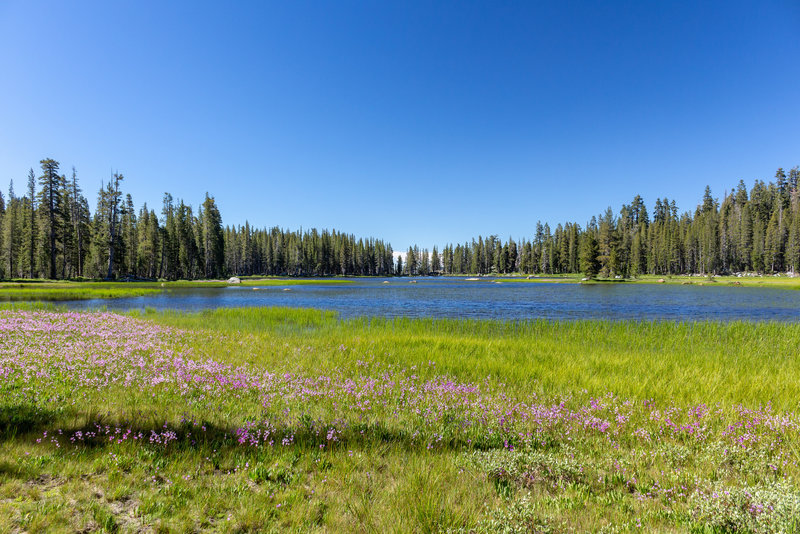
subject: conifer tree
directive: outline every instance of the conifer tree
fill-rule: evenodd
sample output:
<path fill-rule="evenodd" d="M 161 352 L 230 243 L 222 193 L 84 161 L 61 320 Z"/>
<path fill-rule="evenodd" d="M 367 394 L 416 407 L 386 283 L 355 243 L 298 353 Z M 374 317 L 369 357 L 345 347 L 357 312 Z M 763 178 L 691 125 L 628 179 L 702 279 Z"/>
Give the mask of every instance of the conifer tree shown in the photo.
<path fill-rule="evenodd" d="M 614 275 L 618 271 L 617 253 L 618 239 L 615 231 L 616 221 L 611 207 L 608 207 L 606 211 L 600 218 L 599 223 L 597 244 L 598 252 L 596 258 L 599 263 L 599 275 L 607 277 Z"/>
<path fill-rule="evenodd" d="M 48 270 L 50 279 L 56 279 L 56 234 L 58 230 L 57 221 L 59 202 L 59 177 L 57 173 L 59 169 L 59 163 L 51 158 L 47 158 L 40 161 L 43 174 L 39 177 L 39 181 L 41 188 L 39 195 L 39 201 L 41 208 L 41 213 L 42 229 L 49 244 L 48 249 L 49 268 Z"/>
<path fill-rule="evenodd" d="M 580 249 L 580 267 L 582 272 L 589 278 L 594 278 L 598 273 L 600 269 L 600 264 L 598 260 L 598 243 L 592 232 L 586 232 L 581 236 Z"/>
<path fill-rule="evenodd" d="M 406 255 L 405 264 L 405 271 L 409 276 L 413 276 L 416 274 L 417 264 L 417 259 L 414 250 L 414 248 L 410 246 L 407 251 Z"/>
<path fill-rule="evenodd" d="M 58 184 L 57 233 L 57 243 L 59 247 L 57 251 L 57 255 L 60 269 L 59 277 L 63 279 L 73 275 L 74 267 L 71 258 L 74 248 L 74 240 L 71 209 L 72 207 L 70 200 L 71 197 L 69 183 L 65 175 L 62 174 L 59 178 Z"/>
<path fill-rule="evenodd" d="M 138 245 L 138 235 L 136 228 L 138 223 L 132 198 L 130 194 L 127 194 L 120 210 L 121 214 L 119 238 L 118 245 L 121 250 L 118 253 L 119 262 L 122 273 L 130 275 L 136 275 L 136 269 Z"/>
<path fill-rule="evenodd" d="M 5 249 L 4 242 L 5 235 L 3 231 L 2 231 L 5 224 L 6 212 L 7 211 L 6 206 L 5 199 L 0 191 L 0 259 L 2 259 L 2 254 Z M 5 270 L 5 263 L 0 260 L 0 279 L 7 277 Z"/>
<path fill-rule="evenodd" d="M 35 260 L 37 252 L 37 243 L 36 206 L 36 182 L 35 173 L 31 167 L 28 176 L 28 210 L 27 227 L 23 230 L 27 249 L 27 254 L 29 278 L 33 278 L 36 271 L 36 264 Z"/>
<path fill-rule="evenodd" d="M 161 230 L 160 243 L 161 241 L 161 261 L 159 271 L 159 277 L 175 280 L 178 276 L 178 256 L 177 233 L 175 222 L 175 213 L 174 209 L 173 198 L 171 194 L 165 193 L 163 199 Z"/>
<path fill-rule="evenodd" d="M 21 201 L 15 196 L 12 179 L 9 187 L 8 200 L 1 230 L 3 237 L 3 247 L 2 251 L 3 263 L 5 267 L 5 276 L 9 278 L 13 278 L 20 276 L 19 267 L 19 258 L 22 240 L 21 223 L 20 219 L 21 215 L 22 205 Z"/>
<path fill-rule="evenodd" d="M 71 206 L 71 223 L 73 227 L 74 243 L 75 249 L 73 255 L 74 266 L 78 277 L 84 276 L 84 264 L 88 246 L 90 239 L 89 233 L 91 221 L 91 216 L 88 201 L 78 184 L 76 171 L 73 166 L 72 180 L 70 188 Z"/>
<path fill-rule="evenodd" d="M 429 254 L 427 249 L 422 249 L 421 256 L 419 274 L 424 276 L 429 274 L 430 269 L 430 265 Z"/>
<path fill-rule="evenodd" d="M 786 258 L 787 266 L 791 272 L 796 273 L 800 270 L 800 201 L 797 194 L 794 194 L 792 201 L 789 233 L 788 237 Z"/>
<path fill-rule="evenodd" d="M 222 229 L 222 219 L 213 197 L 207 193 L 202 208 L 202 229 L 204 248 L 204 277 L 217 277 L 222 274 L 224 266 L 224 237 Z"/>
<path fill-rule="evenodd" d="M 114 263 L 116 259 L 115 252 L 118 242 L 118 236 L 121 193 L 119 183 L 124 179 L 122 174 L 116 172 L 112 175 L 112 179 L 108 184 L 105 192 L 106 206 L 108 213 L 107 219 L 108 225 L 108 262 L 106 275 L 106 279 L 112 279 Z"/>
<path fill-rule="evenodd" d="M 438 274 L 441 270 L 441 262 L 439 254 L 436 245 L 434 245 L 431 255 L 431 271 Z"/>

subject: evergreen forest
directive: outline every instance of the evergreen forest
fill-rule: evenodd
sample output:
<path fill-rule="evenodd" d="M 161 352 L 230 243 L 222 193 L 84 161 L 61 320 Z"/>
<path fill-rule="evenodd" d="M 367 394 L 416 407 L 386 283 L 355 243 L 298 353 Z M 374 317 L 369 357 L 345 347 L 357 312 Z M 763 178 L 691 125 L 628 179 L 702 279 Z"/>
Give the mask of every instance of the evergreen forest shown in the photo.
<path fill-rule="evenodd" d="M 446 274 L 548 274 L 583 273 L 592 277 L 630 277 L 645 275 L 797 272 L 800 267 L 800 171 L 778 169 L 772 181 L 756 180 L 749 189 L 743 180 L 720 200 L 713 197 L 708 186 L 695 210 L 680 212 L 674 200 L 659 198 L 650 212 L 639 194 L 616 212 L 610 207 L 582 226 L 576 222 L 559 223 L 554 229 L 538 221 L 530 238 L 504 240 L 494 235 L 430 250 L 413 246 L 395 259 L 391 245 L 379 239 L 359 237 L 334 230 L 289 231 L 278 227 L 226 226 L 213 196 L 208 194 L 196 209 L 166 192 L 159 213 L 144 204 L 137 210 L 130 194 L 124 194 L 124 176 L 117 172 L 99 188 L 94 213 L 79 183 L 75 167 L 68 173 L 61 172 L 59 161 L 41 159 L 38 172 L 30 169 L 24 192 L 18 196 L 12 180 L 6 197 L 0 192 L 0 278 L 99 279 L 195 279 L 253 275 L 325 276 L 374 276 Z"/>

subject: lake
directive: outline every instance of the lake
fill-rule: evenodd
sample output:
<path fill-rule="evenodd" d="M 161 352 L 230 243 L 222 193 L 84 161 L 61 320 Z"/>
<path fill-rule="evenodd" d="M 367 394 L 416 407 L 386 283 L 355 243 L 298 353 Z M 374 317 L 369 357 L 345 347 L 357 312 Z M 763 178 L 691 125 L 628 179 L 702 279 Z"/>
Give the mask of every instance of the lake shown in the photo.
<path fill-rule="evenodd" d="M 688 320 L 719 320 L 800 321 L 800 291 L 785 289 L 703 285 L 595 284 L 516 282 L 506 279 L 499 283 L 485 277 L 477 281 L 448 278 L 429 278 L 354 279 L 352 284 L 286 286 L 259 287 L 231 286 L 223 288 L 173 289 L 161 294 L 130 298 L 71 301 L 64 303 L 71 309 L 92 309 L 105 306 L 108 310 L 125 310 L 149 307 L 159 310 L 170 309 L 189 311 L 226 307 L 282 306 L 315 308 L 338 311 L 343 317 L 366 316 L 460 318 L 522 320 L 539 318 L 561 320 L 591 319 Z"/>

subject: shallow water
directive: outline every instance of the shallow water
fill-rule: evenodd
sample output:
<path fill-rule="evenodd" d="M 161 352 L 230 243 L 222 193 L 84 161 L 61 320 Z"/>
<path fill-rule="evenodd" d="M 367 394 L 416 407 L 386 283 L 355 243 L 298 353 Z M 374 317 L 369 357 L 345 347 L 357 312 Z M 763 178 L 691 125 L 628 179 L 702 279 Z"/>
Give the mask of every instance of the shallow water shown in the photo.
<path fill-rule="evenodd" d="M 142 297 L 72 301 L 64 303 L 72 309 L 91 309 L 105 306 L 111 310 L 141 309 L 145 307 L 191 311 L 224 307 L 286 306 L 335 310 L 343 316 L 432 317 L 494 319 L 531 319 L 538 318 L 564 320 L 585 319 L 702 320 L 800 321 L 800 290 L 704 285 L 597 284 L 592 285 L 503 281 L 495 284 L 490 278 L 472 282 L 461 278 L 415 278 L 416 284 L 408 278 L 384 279 L 356 279 L 350 284 L 258 287 L 242 287 L 177 289 Z"/>

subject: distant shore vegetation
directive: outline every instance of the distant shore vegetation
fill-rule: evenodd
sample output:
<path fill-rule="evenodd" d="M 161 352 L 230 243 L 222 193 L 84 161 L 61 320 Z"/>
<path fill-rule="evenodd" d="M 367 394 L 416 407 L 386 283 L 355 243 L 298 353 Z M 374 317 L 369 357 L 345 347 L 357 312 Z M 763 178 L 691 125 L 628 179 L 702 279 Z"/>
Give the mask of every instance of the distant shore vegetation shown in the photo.
<path fill-rule="evenodd" d="M 259 229 L 250 225 L 224 226 L 221 212 L 209 193 L 196 209 L 166 192 L 159 215 L 145 203 L 137 209 L 130 194 L 123 194 L 123 174 L 116 173 L 98 190 L 96 210 L 92 213 L 73 166 L 69 177 L 61 171 L 59 162 L 49 158 L 40 161 L 40 172 L 28 171 L 26 192 L 18 197 L 12 180 L 6 198 L 0 193 L 0 279 L 37 279 L 176 280 L 219 279 L 231 276 L 375 276 L 446 274 L 499 274 L 548 275 L 581 273 L 589 277 L 618 278 L 688 274 L 795 273 L 800 266 L 800 196 L 798 192 L 799 169 L 777 170 L 773 181 L 756 180 L 749 190 L 742 179 L 720 202 L 707 186 L 700 204 L 692 211 L 679 211 L 674 199 L 658 198 L 651 213 L 639 195 L 616 212 L 610 207 L 583 226 L 575 222 L 559 223 L 555 228 L 537 221 L 531 238 L 505 240 L 495 235 L 429 249 L 412 246 L 402 255 L 396 255 L 388 241 L 331 230 L 292 231 L 276 227 Z"/>

